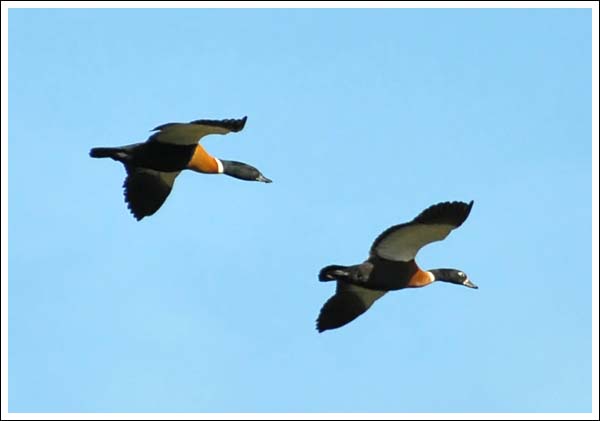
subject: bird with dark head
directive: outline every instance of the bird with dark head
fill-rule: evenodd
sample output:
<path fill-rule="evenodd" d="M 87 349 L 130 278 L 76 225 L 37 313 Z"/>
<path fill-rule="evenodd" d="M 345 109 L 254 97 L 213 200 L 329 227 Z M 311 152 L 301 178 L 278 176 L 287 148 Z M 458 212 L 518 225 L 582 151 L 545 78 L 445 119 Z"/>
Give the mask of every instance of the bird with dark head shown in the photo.
<path fill-rule="evenodd" d="M 350 322 L 368 310 L 375 301 L 390 291 L 406 288 L 417 288 L 426 286 L 436 281 L 451 283 L 477 289 L 464 272 L 456 269 L 440 269 L 422 270 L 416 265 L 415 258 L 419 250 L 427 244 L 445 239 L 451 231 L 462 225 L 469 215 L 473 204 L 473 200 L 469 203 L 459 202 L 449 202 L 439 203 L 426 209 L 410 222 L 392 226 L 380 234 L 375 240 L 371 247 L 368 259 L 361 264 L 348 266 L 338 265 L 330 265 L 323 268 L 318 275 L 321 282 L 336 281 L 336 292 L 323 306 L 317 320 L 317 328 L 319 332 L 340 327 Z"/>
<path fill-rule="evenodd" d="M 253 166 L 237 161 L 221 160 L 209 154 L 198 142 L 202 137 L 212 134 L 224 134 L 241 131 L 245 126 L 247 117 L 240 119 L 210 120 L 197 120 L 187 123 L 169 123 L 161 125 L 152 130 L 156 132 L 149 137 L 147 141 L 118 147 L 99 147 L 91 149 L 90 156 L 94 158 L 110 158 L 124 164 L 127 176 L 123 185 L 125 200 L 134 217 L 138 220 L 155 213 L 166 200 L 172 189 L 175 179 L 181 171 L 186 169 L 205 174 L 224 174 L 242 180 L 268 183 L 272 182 Z"/>
<path fill-rule="evenodd" d="M 456 269 L 432 269 L 428 271 L 434 275 L 434 280 L 446 282 L 464 286 L 476 289 L 479 287 L 472 283 L 464 272 Z"/>
<path fill-rule="evenodd" d="M 252 181 L 257 181 L 267 183 L 271 183 L 272 181 L 264 176 L 261 172 L 254 167 L 247 164 L 241 162 L 235 161 L 220 160 L 223 166 L 223 173 L 235 178 L 243 180 Z"/>

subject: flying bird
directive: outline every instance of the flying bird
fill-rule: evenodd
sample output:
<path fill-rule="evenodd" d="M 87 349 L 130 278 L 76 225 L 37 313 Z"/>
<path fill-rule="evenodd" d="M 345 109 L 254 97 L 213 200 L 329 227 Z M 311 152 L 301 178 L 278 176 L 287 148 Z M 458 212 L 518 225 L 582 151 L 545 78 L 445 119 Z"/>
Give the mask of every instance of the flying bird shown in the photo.
<path fill-rule="evenodd" d="M 167 123 L 153 129 L 154 133 L 144 142 L 117 147 L 99 147 L 90 149 L 90 156 L 94 158 L 111 158 L 124 164 L 127 174 L 123 185 L 125 200 L 133 216 L 138 220 L 155 213 L 163 204 L 172 190 L 175 179 L 181 171 L 187 169 L 201 173 L 214 174 L 225 174 L 243 180 L 271 183 L 272 182 L 254 167 L 241 162 L 219 159 L 209 154 L 198 142 L 202 137 L 212 134 L 224 134 L 241 131 L 245 125 L 247 117 L 240 119 L 208 120 L 197 120 L 186 123 Z"/>
<path fill-rule="evenodd" d="M 377 237 L 371 247 L 368 259 L 361 264 L 349 266 L 335 265 L 326 266 L 319 273 L 319 281 L 336 281 L 336 293 L 323 305 L 317 320 L 317 328 L 319 332 L 344 326 L 368 310 L 375 301 L 390 291 L 406 288 L 424 287 L 436 281 L 442 281 L 477 289 L 464 272 L 456 269 L 441 269 L 421 270 L 414 260 L 419 250 L 427 244 L 445 239 L 452 230 L 461 226 L 468 216 L 473 205 L 472 200 L 470 203 L 458 202 L 445 202 L 434 205 L 426 209 L 410 222 L 393 226 L 387 229 Z"/>

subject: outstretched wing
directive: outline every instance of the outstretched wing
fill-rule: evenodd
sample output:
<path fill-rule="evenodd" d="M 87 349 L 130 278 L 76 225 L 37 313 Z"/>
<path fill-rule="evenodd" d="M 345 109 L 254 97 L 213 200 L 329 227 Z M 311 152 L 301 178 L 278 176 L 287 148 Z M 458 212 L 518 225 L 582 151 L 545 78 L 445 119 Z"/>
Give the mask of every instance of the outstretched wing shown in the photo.
<path fill-rule="evenodd" d="M 377 237 L 372 246 L 370 252 L 371 256 L 375 256 L 394 261 L 409 261 L 414 259 L 418 251 L 424 246 L 433 242 L 443 240 L 454 229 L 462 225 L 470 213 L 473 204 L 472 200 L 470 203 L 458 202 L 445 202 L 434 205 L 426 209 L 410 222 L 390 227 Z"/>
<path fill-rule="evenodd" d="M 153 129 L 156 133 L 151 136 L 147 141 L 164 143 L 176 145 L 192 145 L 197 143 L 202 137 L 212 134 L 226 134 L 232 132 L 239 132 L 244 128 L 247 118 L 246 116 L 241 119 L 209 120 L 197 120 L 187 123 L 169 123 L 161 125 Z"/>
<path fill-rule="evenodd" d="M 167 198 L 170 193 L 176 177 L 180 172 L 162 172 L 146 168 L 126 166 L 128 174 L 123 184 L 125 200 L 133 216 L 138 220 L 153 214 L 160 208 Z"/>
<path fill-rule="evenodd" d="M 368 310 L 375 301 L 385 295 L 387 291 L 381 291 L 368 289 L 341 281 L 337 281 L 336 292 L 323 306 L 318 317 L 316 326 L 318 331 L 322 332 L 326 330 L 338 328 L 350 322 Z"/>

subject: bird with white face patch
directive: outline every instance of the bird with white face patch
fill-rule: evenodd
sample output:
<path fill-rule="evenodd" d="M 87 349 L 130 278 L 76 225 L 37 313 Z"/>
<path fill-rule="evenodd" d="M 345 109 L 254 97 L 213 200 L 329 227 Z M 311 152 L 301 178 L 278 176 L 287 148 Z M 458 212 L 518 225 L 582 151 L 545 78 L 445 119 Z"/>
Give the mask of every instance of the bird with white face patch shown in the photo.
<path fill-rule="evenodd" d="M 369 258 L 361 264 L 349 266 L 334 265 L 326 266 L 320 271 L 319 281 L 337 281 L 336 293 L 323 305 L 317 320 L 317 328 L 319 332 L 340 327 L 350 322 L 368 310 L 374 302 L 389 291 L 407 288 L 415 288 L 429 285 L 435 281 L 442 281 L 477 289 L 464 272 L 456 269 L 435 269 L 424 271 L 417 266 L 415 258 L 419 250 L 427 244 L 445 239 L 452 230 L 462 225 L 469 215 L 473 204 L 473 200 L 469 203 L 459 202 L 445 202 L 434 205 L 426 209 L 410 222 L 392 226 L 379 235 L 371 246 Z"/>

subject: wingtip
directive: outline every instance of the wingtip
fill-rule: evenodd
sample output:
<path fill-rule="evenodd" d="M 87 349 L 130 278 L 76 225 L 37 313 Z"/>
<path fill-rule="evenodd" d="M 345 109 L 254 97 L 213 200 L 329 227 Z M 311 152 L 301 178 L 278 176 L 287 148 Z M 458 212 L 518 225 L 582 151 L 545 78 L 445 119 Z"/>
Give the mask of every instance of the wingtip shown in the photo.
<path fill-rule="evenodd" d="M 149 130 L 149 132 L 153 132 L 161 130 L 167 126 L 169 124 L 173 124 L 171 123 L 167 123 L 154 127 L 153 129 Z"/>
<path fill-rule="evenodd" d="M 323 328 L 320 324 L 320 320 L 318 319 L 317 318 L 315 328 L 319 334 L 322 333 L 328 329 Z"/>
<path fill-rule="evenodd" d="M 140 213 L 138 209 L 134 209 L 134 207 L 130 201 L 129 200 L 126 193 L 127 189 L 126 188 L 126 180 L 123 185 L 124 191 L 123 190 L 124 196 L 124 200 L 128 209 L 130 214 L 134 217 L 136 221 L 140 221 L 146 216 L 148 216 L 141 213 Z"/>
<path fill-rule="evenodd" d="M 131 205 L 131 203 L 127 202 L 127 207 L 130 213 L 134 218 L 138 222 L 142 220 L 146 215 L 144 215 L 140 213 L 135 212 Z"/>
<path fill-rule="evenodd" d="M 472 200 L 468 203 L 467 208 L 467 217 L 469 216 L 471 211 L 474 204 L 474 200 Z"/>
<path fill-rule="evenodd" d="M 238 130 L 236 131 L 242 131 L 240 130 L 244 129 L 247 119 L 247 116 L 244 116 L 244 117 L 240 119 L 240 125 Z"/>

